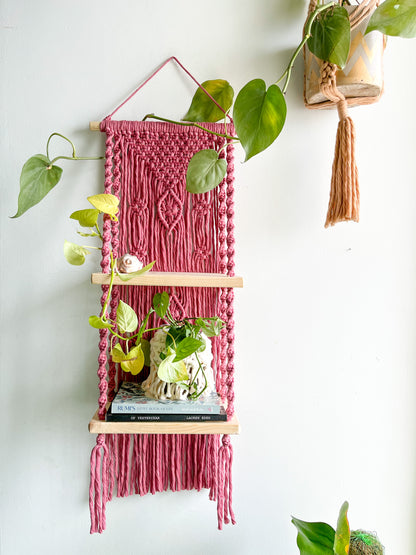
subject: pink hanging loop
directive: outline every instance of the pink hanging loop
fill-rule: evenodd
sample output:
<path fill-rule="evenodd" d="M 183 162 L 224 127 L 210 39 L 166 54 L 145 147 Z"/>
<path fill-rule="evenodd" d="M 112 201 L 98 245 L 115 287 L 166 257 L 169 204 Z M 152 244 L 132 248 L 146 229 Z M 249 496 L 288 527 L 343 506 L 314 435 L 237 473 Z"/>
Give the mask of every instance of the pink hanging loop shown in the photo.
<path fill-rule="evenodd" d="M 212 96 L 196 79 L 180 62 L 175 56 L 171 56 L 156 69 L 151 75 L 130 94 L 119 106 L 114 109 L 112 113 L 103 119 L 107 120 L 111 119 L 114 114 L 121 108 L 154 77 L 172 60 L 176 62 L 180 67 L 197 85 L 215 104 L 229 119 L 232 124 L 233 121 L 231 117 L 220 105 Z"/>

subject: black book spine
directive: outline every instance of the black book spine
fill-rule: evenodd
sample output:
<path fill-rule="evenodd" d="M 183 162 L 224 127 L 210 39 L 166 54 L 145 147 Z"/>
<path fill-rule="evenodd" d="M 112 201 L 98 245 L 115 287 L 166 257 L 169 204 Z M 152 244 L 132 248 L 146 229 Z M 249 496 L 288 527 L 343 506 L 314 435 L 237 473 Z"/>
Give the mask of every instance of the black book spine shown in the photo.
<path fill-rule="evenodd" d="M 193 422 L 216 421 L 226 421 L 227 417 L 226 413 L 216 414 L 137 414 L 112 414 L 111 412 L 107 412 L 106 417 L 106 422 Z"/>

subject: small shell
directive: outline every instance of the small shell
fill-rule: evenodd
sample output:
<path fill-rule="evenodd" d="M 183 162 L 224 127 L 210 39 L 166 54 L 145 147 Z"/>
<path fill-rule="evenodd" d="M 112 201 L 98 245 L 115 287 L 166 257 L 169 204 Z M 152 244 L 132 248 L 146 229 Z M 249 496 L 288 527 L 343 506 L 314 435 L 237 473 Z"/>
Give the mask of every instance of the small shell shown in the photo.
<path fill-rule="evenodd" d="M 126 273 L 126 274 L 135 272 L 143 268 L 143 264 L 135 255 L 126 254 L 122 257 L 117 259 L 117 265 L 119 273 Z"/>

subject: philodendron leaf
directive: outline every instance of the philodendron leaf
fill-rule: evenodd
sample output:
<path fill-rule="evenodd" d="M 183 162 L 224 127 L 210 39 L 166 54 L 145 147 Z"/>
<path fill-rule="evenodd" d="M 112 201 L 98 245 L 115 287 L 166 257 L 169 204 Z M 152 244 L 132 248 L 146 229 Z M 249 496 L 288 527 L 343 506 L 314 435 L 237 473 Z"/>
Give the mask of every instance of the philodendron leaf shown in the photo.
<path fill-rule="evenodd" d="M 105 322 L 99 317 L 95 315 L 89 317 L 89 323 L 93 328 L 100 329 L 110 329 L 114 326 L 111 323 Z"/>
<path fill-rule="evenodd" d="M 348 12 L 344 7 L 339 6 L 335 6 L 326 10 L 319 15 L 312 24 L 311 33 L 312 36 L 308 39 L 307 44 L 311 52 L 316 56 L 322 60 L 335 64 L 343 69 L 347 61 L 350 47 L 350 24 Z"/>
<path fill-rule="evenodd" d="M 122 370 L 126 372 L 130 372 L 133 375 L 138 375 L 143 368 L 144 364 L 144 354 L 142 350 L 141 345 L 137 345 L 130 350 L 126 357 L 126 360 L 121 362 L 120 363 Z"/>
<path fill-rule="evenodd" d="M 198 87 L 188 111 L 182 120 L 193 122 L 216 122 L 224 117 L 224 113 L 228 111 L 232 104 L 234 95 L 233 89 L 226 80 L 219 79 L 215 80 L 209 80 L 202 83 L 202 87 L 214 98 L 219 105 L 223 108 L 224 112 L 219 109 L 217 105 L 212 101 L 202 89 Z"/>
<path fill-rule="evenodd" d="M 187 337 L 180 341 L 176 346 L 174 362 L 177 362 L 191 355 L 195 352 L 200 350 L 203 346 L 205 349 L 205 342 L 200 340 L 193 337 Z"/>
<path fill-rule="evenodd" d="M 153 307 L 157 315 L 161 318 L 163 318 L 166 314 L 169 304 L 169 294 L 165 291 L 161 292 L 163 293 L 156 293 L 153 298 Z"/>
<path fill-rule="evenodd" d="M 349 506 L 348 502 L 346 500 L 342 506 L 339 513 L 335 535 L 334 548 L 334 555 L 348 555 L 350 542 L 350 529 L 348 520 L 347 513 Z"/>
<path fill-rule="evenodd" d="M 292 522 L 296 527 L 298 531 L 297 540 L 297 544 L 300 551 L 300 555 L 334 555 L 333 546 L 334 545 L 335 533 L 334 529 L 328 524 L 320 522 L 306 522 L 292 517 Z"/>
<path fill-rule="evenodd" d="M 227 164 L 224 158 L 220 158 L 217 150 L 209 149 L 204 149 L 196 153 L 191 159 L 188 166 L 186 177 L 186 190 L 191 193 L 204 193 L 213 189 L 219 185 L 225 177 L 227 169 Z"/>
<path fill-rule="evenodd" d="M 117 214 L 118 210 L 119 200 L 115 195 L 109 194 L 104 193 L 87 197 L 87 199 L 94 207 L 100 211 L 113 217 Z"/>
<path fill-rule="evenodd" d="M 160 364 L 158 370 L 158 377 L 162 380 L 169 383 L 173 383 L 178 382 L 185 381 L 189 378 L 186 366 L 183 360 L 177 362 L 173 362 L 176 354 L 171 354 L 164 359 Z"/>
<path fill-rule="evenodd" d="M 280 89 L 277 85 L 273 84 L 266 91 L 266 83 L 261 79 L 254 79 L 245 85 L 239 93 L 236 99 L 233 113 L 235 126 L 237 134 L 246 153 L 246 161 L 255 155 L 261 152 L 271 145 L 280 133 L 284 125 L 287 109 L 284 97 Z"/>
<path fill-rule="evenodd" d="M 20 181 L 20 191 L 18 199 L 18 209 L 13 218 L 19 217 L 30 208 L 39 203 L 60 180 L 63 170 L 57 166 L 50 166 L 51 162 L 46 156 L 39 154 L 30 158 L 24 165 L 21 172 Z"/>
<path fill-rule="evenodd" d="M 87 249 L 83 247 L 68 241 L 64 241 L 64 253 L 65 257 L 70 264 L 75 265 L 82 265 L 85 261 L 86 255 L 91 254 Z"/>
<path fill-rule="evenodd" d="M 224 326 L 224 322 L 219 318 L 206 319 L 200 318 L 195 319 L 195 324 L 200 327 L 206 336 L 210 338 L 218 336 L 221 330 Z"/>
<path fill-rule="evenodd" d="M 129 305 L 124 302 L 120 300 L 117 308 L 116 315 L 116 322 L 119 329 L 122 333 L 127 333 L 135 331 L 138 325 L 138 320 L 137 316 L 135 312 Z"/>
<path fill-rule="evenodd" d="M 387 35 L 394 36 L 399 36 L 405 38 L 412 38 L 416 37 L 416 0 L 386 0 L 376 9 L 372 16 L 366 29 L 366 33 L 377 30 Z"/>
<path fill-rule="evenodd" d="M 83 209 L 85 210 L 80 210 L 73 212 L 70 216 L 71 219 L 77 220 L 82 227 L 94 227 L 97 222 L 99 211 L 98 209 Z"/>
<path fill-rule="evenodd" d="M 130 274 L 121 274 L 117 272 L 119 278 L 123 281 L 128 281 L 134 277 L 144 274 L 152 268 L 156 261 L 153 261 L 141 269 L 137 271 L 129 273 Z"/>

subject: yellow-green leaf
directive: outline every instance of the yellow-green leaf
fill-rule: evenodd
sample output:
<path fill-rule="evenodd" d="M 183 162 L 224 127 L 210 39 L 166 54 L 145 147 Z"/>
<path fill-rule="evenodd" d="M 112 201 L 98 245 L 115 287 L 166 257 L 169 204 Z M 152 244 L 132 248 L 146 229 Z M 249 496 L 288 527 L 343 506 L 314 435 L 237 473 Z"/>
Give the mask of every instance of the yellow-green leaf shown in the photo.
<path fill-rule="evenodd" d="M 130 372 L 133 375 L 138 375 L 143 368 L 144 364 L 144 354 L 142 350 L 141 345 L 139 345 L 132 348 L 129 352 L 125 361 L 123 361 L 120 363 L 122 370 L 126 372 Z"/>
<path fill-rule="evenodd" d="M 198 88 L 192 100 L 189 110 L 183 119 L 184 121 L 197 122 L 216 122 L 224 117 L 224 112 L 227 112 L 231 106 L 233 101 L 234 92 L 232 86 L 225 80 L 217 79 L 215 80 L 209 80 L 202 83 L 202 87 L 207 91 L 224 110 L 223 112 L 201 88 Z"/>
<path fill-rule="evenodd" d="M 177 362 L 173 362 L 176 354 L 171 354 L 164 359 L 160 364 L 158 370 L 158 377 L 162 380 L 166 382 L 171 383 L 179 382 L 188 380 L 189 378 L 186 366 L 183 360 Z"/>
<path fill-rule="evenodd" d="M 70 216 L 71 219 L 77 220 L 82 227 L 92 227 L 96 224 L 98 217 L 99 213 L 99 209 L 83 209 L 85 210 L 80 210 L 73 212 Z"/>
<path fill-rule="evenodd" d="M 64 241 L 64 253 L 65 257 L 70 264 L 75 265 L 82 265 L 85 261 L 85 256 L 91 253 L 87 249 L 83 247 L 68 241 Z"/>
<path fill-rule="evenodd" d="M 348 502 L 346 500 L 342 506 L 339 513 L 335 535 L 334 548 L 334 555 L 348 555 L 349 551 L 350 537 L 350 529 L 348 520 L 347 513 L 349 506 Z"/>
<path fill-rule="evenodd" d="M 119 200 L 115 195 L 109 194 L 103 193 L 105 194 L 100 194 L 87 197 L 87 200 L 97 209 L 102 212 L 111 216 L 115 216 L 118 211 Z"/>

